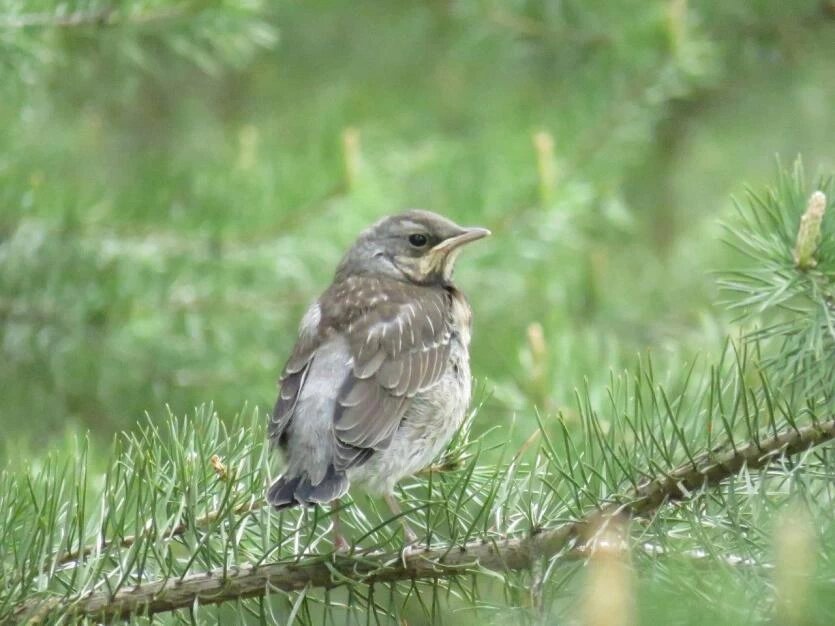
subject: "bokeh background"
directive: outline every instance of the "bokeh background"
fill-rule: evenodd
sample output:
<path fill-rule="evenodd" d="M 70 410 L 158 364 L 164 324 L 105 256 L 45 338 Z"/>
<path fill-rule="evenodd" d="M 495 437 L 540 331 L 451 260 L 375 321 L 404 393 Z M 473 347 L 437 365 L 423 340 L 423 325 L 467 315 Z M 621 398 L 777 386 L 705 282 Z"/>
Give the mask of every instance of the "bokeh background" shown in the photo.
<path fill-rule="evenodd" d="M 91 2 L 55 9 L 48 2 L 0 3 L 0 430 L 6 460 L 33 459 L 79 433 L 104 441 L 148 415 L 157 420 L 211 402 L 222 416 L 274 403 L 276 379 L 306 305 L 326 287 L 341 254 L 361 229 L 383 215 L 411 207 L 430 208 L 463 223 L 488 226 L 495 235 L 463 254 L 456 278 L 475 308 L 473 367 L 483 405 L 476 429 L 510 425 L 497 436 L 522 441 L 536 427 L 535 414 L 572 416 L 577 386 L 604 402 L 609 375 L 648 351 L 661 375 L 677 375 L 696 355 L 719 351 L 730 326 L 710 271 L 733 263 L 733 251 L 722 244 L 721 220 L 733 214 L 732 196 L 772 180 L 778 158 L 788 165 L 800 154 L 810 175 L 835 169 L 835 5 L 827 0 L 728 2 L 724 0 L 516 0 L 332 1 L 260 3 L 253 0 L 202 4 L 141 1 L 110 9 Z"/>

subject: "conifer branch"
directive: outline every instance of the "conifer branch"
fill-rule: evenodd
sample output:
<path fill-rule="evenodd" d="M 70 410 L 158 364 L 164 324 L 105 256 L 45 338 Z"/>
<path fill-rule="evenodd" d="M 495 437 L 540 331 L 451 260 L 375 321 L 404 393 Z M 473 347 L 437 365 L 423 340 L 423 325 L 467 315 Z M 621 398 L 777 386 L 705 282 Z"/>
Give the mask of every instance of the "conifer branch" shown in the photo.
<path fill-rule="evenodd" d="M 221 511 L 212 511 L 197 519 L 191 524 L 182 522 L 164 531 L 161 535 L 169 539 L 183 535 L 191 528 L 200 528 L 208 526 L 217 520 L 221 516 Z M 57 567 L 76 563 L 111 545 L 111 542 L 104 541 L 96 545 L 88 545 L 80 549 L 64 553 L 54 562 Z M 257 511 L 265 506 L 266 502 L 262 499 L 235 508 L 233 512 L 240 515 Z M 128 548 L 135 544 L 139 539 L 138 535 L 128 535 L 117 541 L 120 548 Z"/>
<path fill-rule="evenodd" d="M 170 539 L 183 535 L 191 528 L 202 528 L 210 525 L 217 520 L 224 513 L 220 511 L 211 511 L 189 524 L 182 522 L 162 532 L 160 536 Z M 87 545 L 80 549 L 67 552 L 58 557 L 54 562 L 54 566 L 59 567 L 77 563 L 108 547 L 112 543 L 105 541 L 95 545 Z M 241 515 L 255 512 L 267 505 L 264 499 L 259 499 L 237 507 L 232 512 L 237 515 Z M 428 476 L 433 473 L 441 473 L 454 469 L 455 461 L 437 463 L 423 470 L 418 475 Z M 116 541 L 120 548 L 129 548 L 139 540 L 139 535 L 128 535 Z M 535 431 L 534 436 L 539 432 Z"/>
<path fill-rule="evenodd" d="M 668 502 L 691 499 L 705 489 L 717 486 L 743 469 L 759 470 L 780 458 L 796 455 L 835 438 L 835 418 L 807 426 L 790 428 L 769 438 L 707 452 L 687 463 L 640 485 L 629 495 L 619 498 L 578 520 L 550 529 L 539 530 L 528 536 L 474 541 L 468 543 L 405 553 L 391 552 L 313 557 L 301 562 L 283 562 L 251 567 L 220 568 L 176 579 L 160 580 L 120 590 L 114 594 L 98 592 L 82 597 L 40 599 L 24 603 L 14 612 L 18 618 L 39 621 L 55 610 L 107 621 L 143 613 L 152 614 L 171 611 L 199 604 L 208 605 L 267 595 L 271 590 L 298 591 L 307 588 L 333 588 L 347 583 L 368 585 L 412 580 L 446 578 L 467 572 L 490 570 L 501 572 L 528 570 L 538 559 L 558 557 L 566 560 L 582 558 L 588 553 L 587 547 L 599 529 L 604 528 L 609 520 L 623 516 L 648 516 Z"/>
<path fill-rule="evenodd" d="M 57 13 L 30 13 L 15 15 L 0 16 L 0 28 L 7 29 L 40 28 L 70 28 L 90 26 L 105 27 L 105 26 L 136 25 L 145 24 L 179 18 L 186 14 L 184 7 L 169 8 L 157 11 L 124 15 L 119 15 L 112 6 L 105 6 L 99 9 L 88 11 L 80 11 L 63 14 Z"/>

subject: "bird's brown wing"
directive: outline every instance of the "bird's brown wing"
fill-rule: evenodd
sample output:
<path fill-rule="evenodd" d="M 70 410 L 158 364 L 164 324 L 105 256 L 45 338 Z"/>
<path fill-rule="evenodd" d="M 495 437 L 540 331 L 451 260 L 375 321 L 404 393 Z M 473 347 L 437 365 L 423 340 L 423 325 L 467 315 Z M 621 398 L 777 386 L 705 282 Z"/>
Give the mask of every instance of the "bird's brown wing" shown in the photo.
<path fill-rule="evenodd" d="M 344 332 L 348 340 L 351 358 L 350 371 L 340 388 L 334 416 L 334 433 L 337 440 L 335 464 L 337 470 L 343 470 L 360 464 L 369 458 L 373 451 L 387 448 L 395 431 L 415 394 L 436 384 L 448 365 L 453 331 L 451 320 L 451 295 L 444 289 L 398 284 L 387 285 L 374 296 L 363 298 L 374 303 L 353 319 Z M 375 285 L 361 285 L 368 290 Z"/>
<path fill-rule="evenodd" d="M 273 444 L 284 445 L 285 434 L 301 392 L 311 363 L 317 349 L 321 343 L 321 336 L 317 329 L 310 328 L 302 331 L 290 357 L 283 370 L 279 382 L 279 393 L 268 428 L 268 435 Z M 313 308 L 318 307 L 318 303 L 314 303 Z"/>

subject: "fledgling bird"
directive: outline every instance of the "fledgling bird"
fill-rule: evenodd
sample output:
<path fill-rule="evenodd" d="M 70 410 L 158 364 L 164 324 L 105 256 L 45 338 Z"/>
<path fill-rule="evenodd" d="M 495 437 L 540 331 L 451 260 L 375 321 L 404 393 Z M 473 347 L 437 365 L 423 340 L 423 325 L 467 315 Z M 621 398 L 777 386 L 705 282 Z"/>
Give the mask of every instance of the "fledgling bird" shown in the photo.
<path fill-rule="evenodd" d="M 276 508 L 327 503 L 343 496 L 353 482 L 373 494 L 382 495 L 395 515 L 401 514 L 393 492 L 397 481 L 424 468 L 444 449 L 464 419 L 471 395 L 469 356 L 471 309 L 464 295 L 451 283 L 455 261 L 463 245 L 491 234 L 485 228 L 464 228 L 437 214 L 419 209 L 385 218 L 363 231 L 339 264 L 332 284 L 310 307 L 301 321 L 298 340 L 279 380 L 280 390 L 268 431 L 271 442 L 283 452 L 287 469 L 267 490 L 267 501 Z M 336 528 L 338 549 L 347 547 Z M 416 538 L 404 522 L 407 542 Z"/>

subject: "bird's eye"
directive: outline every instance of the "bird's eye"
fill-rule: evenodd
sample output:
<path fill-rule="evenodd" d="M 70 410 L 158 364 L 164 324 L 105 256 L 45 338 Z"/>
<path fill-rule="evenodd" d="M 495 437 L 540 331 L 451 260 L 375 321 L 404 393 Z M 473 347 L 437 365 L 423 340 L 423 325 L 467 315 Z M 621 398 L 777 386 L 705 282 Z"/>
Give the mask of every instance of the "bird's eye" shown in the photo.
<path fill-rule="evenodd" d="M 410 244 L 414 247 L 421 248 L 425 246 L 428 242 L 428 237 L 424 234 L 420 233 L 416 233 L 410 235 L 408 239 Z"/>

